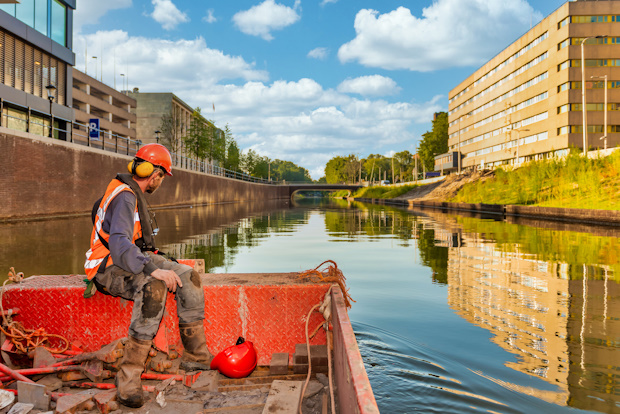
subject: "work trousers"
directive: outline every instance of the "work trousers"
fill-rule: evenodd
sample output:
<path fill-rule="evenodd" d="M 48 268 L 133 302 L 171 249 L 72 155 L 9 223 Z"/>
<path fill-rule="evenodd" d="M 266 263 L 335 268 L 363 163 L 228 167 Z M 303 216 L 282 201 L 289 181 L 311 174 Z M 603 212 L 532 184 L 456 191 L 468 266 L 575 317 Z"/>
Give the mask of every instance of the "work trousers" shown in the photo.
<path fill-rule="evenodd" d="M 167 289 L 164 282 L 144 273 L 134 274 L 124 270 L 115 265 L 111 265 L 102 273 L 97 273 L 93 280 L 99 291 L 134 302 L 129 332 L 130 337 L 142 340 L 151 340 L 155 337 L 164 314 L 167 293 Z M 170 261 L 159 255 L 147 252 L 153 263 L 161 269 L 174 271 L 182 281 L 183 287 L 177 287 L 175 297 L 179 323 L 187 324 L 204 319 L 204 293 L 199 274 L 189 266 Z"/>

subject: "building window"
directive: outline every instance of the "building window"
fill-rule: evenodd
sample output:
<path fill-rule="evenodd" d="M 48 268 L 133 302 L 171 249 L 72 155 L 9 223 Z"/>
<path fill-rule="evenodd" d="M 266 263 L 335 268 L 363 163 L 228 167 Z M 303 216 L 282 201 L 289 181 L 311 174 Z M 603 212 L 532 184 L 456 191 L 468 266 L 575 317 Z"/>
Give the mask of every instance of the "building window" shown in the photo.
<path fill-rule="evenodd" d="M 37 49 L 5 32 L 0 29 L 0 52 L 4 52 L 4 62 L 0 66 L 0 81 L 6 85 L 33 95 L 47 99 L 47 91 L 45 87 L 50 84 L 56 86 L 56 92 L 55 102 L 64 106 L 66 95 L 65 88 L 66 64 Z"/>
<path fill-rule="evenodd" d="M 585 59 L 585 67 L 609 67 L 620 66 L 620 59 Z M 570 61 L 571 63 L 571 67 L 581 67 L 581 59 L 575 59 Z"/>
<path fill-rule="evenodd" d="M 569 104 L 565 104 L 557 108 L 557 114 L 561 114 L 569 111 Z"/>
<path fill-rule="evenodd" d="M 603 133 L 604 127 L 603 125 L 588 125 L 587 130 L 588 133 Z M 620 132 L 620 125 L 607 125 L 607 132 L 609 133 Z M 582 133 L 583 129 L 582 125 L 571 125 L 570 128 L 571 133 Z"/>
<path fill-rule="evenodd" d="M 557 135 L 564 135 L 568 133 L 568 126 L 564 126 L 557 129 Z"/>
<path fill-rule="evenodd" d="M 15 17 L 24 23 L 31 27 L 34 27 L 34 23 L 35 7 L 34 1 L 23 1 L 16 5 Z"/>
<path fill-rule="evenodd" d="M 47 35 L 48 31 L 48 0 L 35 0 L 35 15 L 34 28 L 42 34 Z"/>
<path fill-rule="evenodd" d="M 558 29 L 562 28 L 564 26 L 569 23 L 570 18 L 568 17 L 566 17 L 558 23 Z"/>
<path fill-rule="evenodd" d="M 569 39 L 565 39 L 565 40 L 559 43 L 558 46 L 558 50 L 560 50 L 568 46 L 569 44 Z"/>
<path fill-rule="evenodd" d="M 570 86 L 570 85 L 569 81 L 558 86 L 557 89 L 558 93 L 564 91 L 564 90 L 568 90 Z"/>
<path fill-rule="evenodd" d="M 585 42 L 586 45 L 595 44 L 620 44 L 620 37 L 605 37 L 601 38 L 589 37 Z M 572 45 L 580 45 L 584 38 L 580 37 L 570 38 Z"/>
<path fill-rule="evenodd" d="M 592 16 L 571 16 L 571 23 L 591 23 L 612 22 L 616 22 L 620 21 L 620 16 L 616 15 L 596 15 Z"/>
<path fill-rule="evenodd" d="M 602 103 L 587 103 L 586 105 L 587 111 L 603 111 L 604 109 L 604 104 Z M 582 109 L 582 104 L 580 103 L 574 103 L 576 104 L 571 104 L 571 111 L 581 111 Z"/>
<path fill-rule="evenodd" d="M 51 4 L 51 39 L 64 46 L 66 46 L 66 6 L 65 6 L 57 0 L 53 0 Z"/>
<path fill-rule="evenodd" d="M 558 72 L 562 70 L 567 69 L 569 66 L 570 61 L 566 61 L 564 62 L 559 64 L 557 67 Z"/>

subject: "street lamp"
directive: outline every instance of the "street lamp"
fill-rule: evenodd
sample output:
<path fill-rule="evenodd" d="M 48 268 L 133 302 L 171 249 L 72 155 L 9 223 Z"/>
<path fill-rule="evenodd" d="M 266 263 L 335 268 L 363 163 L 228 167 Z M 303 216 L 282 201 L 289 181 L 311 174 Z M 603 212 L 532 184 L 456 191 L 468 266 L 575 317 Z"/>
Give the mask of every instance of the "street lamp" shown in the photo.
<path fill-rule="evenodd" d="M 120 76 L 123 77 L 122 82 L 123 91 L 124 90 L 126 90 L 125 85 L 125 74 L 121 73 Z"/>
<path fill-rule="evenodd" d="M 585 82 L 585 69 L 584 48 L 584 44 L 588 39 L 593 38 L 603 38 L 607 36 L 592 36 L 582 39 L 581 44 L 581 58 L 582 96 L 582 102 L 583 140 L 583 151 L 584 157 L 587 153 L 587 118 L 586 111 L 587 113 L 586 102 L 586 96 L 585 91 L 586 87 Z"/>
<path fill-rule="evenodd" d="M 162 132 L 159 130 L 155 130 L 154 132 L 156 135 L 156 142 L 159 143 L 159 134 Z"/>
<path fill-rule="evenodd" d="M 607 147 L 607 109 L 608 111 L 607 104 L 607 75 L 602 75 L 604 76 L 591 76 L 591 78 L 603 78 L 604 80 L 604 134 L 600 139 L 604 139 L 604 148 L 606 151 Z"/>
<path fill-rule="evenodd" d="M 53 101 L 55 97 L 55 92 L 56 88 L 53 84 L 49 84 L 46 88 L 48 92 L 48 99 L 50 103 L 50 128 L 49 137 L 52 138 L 53 136 L 53 128 L 54 120 L 52 108 Z"/>

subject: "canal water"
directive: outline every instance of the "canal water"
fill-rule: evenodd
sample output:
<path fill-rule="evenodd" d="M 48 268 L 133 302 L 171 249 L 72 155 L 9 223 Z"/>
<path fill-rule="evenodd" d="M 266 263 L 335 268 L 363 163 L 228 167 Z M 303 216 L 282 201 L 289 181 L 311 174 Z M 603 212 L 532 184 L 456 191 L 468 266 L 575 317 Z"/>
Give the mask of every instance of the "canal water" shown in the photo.
<path fill-rule="evenodd" d="M 620 412 L 620 320 L 619 228 L 572 226 L 553 222 L 515 221 L 426 210 L 409 210 L 337 200 L 330 201 L 307 198 L 284 203 L 230 204 L 181 209 L 157 210 L 156 216 L 160 231 L 158 245 L 179 258 L 205 258 L 208 272 L 286 272 L 308 270 L 328 259 L 334 260 L 347 278 L 347 285 L 355 302 L 349 314 L 381 413 L 519 413 Z M 0 262 L 3 277 L 11 266 L 27 275 L 81 273 L 91 228 L 89 217 L 0 225 Z"/>

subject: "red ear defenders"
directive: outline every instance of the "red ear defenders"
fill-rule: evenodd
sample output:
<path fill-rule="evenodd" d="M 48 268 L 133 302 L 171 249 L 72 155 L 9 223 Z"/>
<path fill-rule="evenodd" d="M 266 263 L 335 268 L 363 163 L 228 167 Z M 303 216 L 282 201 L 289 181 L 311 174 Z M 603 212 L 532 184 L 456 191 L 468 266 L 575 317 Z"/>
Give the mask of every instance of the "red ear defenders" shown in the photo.
<path fill-rule="evenodd" d="M 137 158 L 133 160 L 128 164 L 128 171 L 132 174 L 137 176 L 143 178 L 149 177 L 154 171 L 155 167 L 152 163 Z"/>

